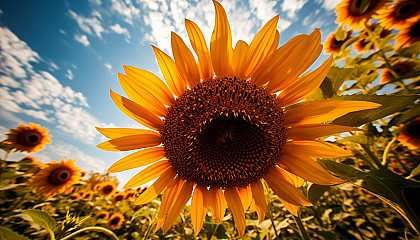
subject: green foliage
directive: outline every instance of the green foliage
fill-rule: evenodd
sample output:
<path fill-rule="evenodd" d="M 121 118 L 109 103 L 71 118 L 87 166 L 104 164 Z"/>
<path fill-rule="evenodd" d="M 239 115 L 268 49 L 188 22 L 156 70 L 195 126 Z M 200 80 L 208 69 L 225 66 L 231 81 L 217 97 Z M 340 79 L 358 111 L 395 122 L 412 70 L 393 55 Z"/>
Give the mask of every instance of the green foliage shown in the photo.
<path fill-rule="evenodd" d="M 2 226 L 0 226 L 0 240 L 28 240 L 30 239 L 17 233 L 6 227 Z"/>

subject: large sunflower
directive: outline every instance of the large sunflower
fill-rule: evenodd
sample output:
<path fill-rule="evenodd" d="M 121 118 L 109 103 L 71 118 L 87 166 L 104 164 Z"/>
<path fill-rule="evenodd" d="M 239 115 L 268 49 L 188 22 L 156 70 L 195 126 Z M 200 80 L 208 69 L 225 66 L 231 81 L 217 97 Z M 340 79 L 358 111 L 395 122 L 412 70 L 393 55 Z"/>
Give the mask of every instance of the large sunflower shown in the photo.
<path fill-rule="evenodd" d="M 139 196 L 134 204 L 145 204 L 164 191 L 156 229 L 163 228 L 164 233 L 168 230 L 191 197 L 192 222 L 197 236 L 209 207 L 216 222 L 223 219 L 227 203 L 231 210 L 240 235 L 245 231 L 245 212 L 250 206 L 257 211 L 260 223 L 264 218 L 266 209 L 263 180 L 267 183 L 288 209 L 296 216 L 298 207 L 312 205 L 297 187 L 305 180 L 324 185 L 338 184 L 343 181 L 328 174 L 313 158 L 320 157 L 342 157 L 350 154 L 333 144 L 317 140 L 318 137 L 357 129 L 349 127 L 323 124 L 349 112 L 378 107 L 375 103 L 356 101 L 322 100 L 295 104 L 309 96 L 318 88 L 330 68 L 332 56 L 316 70 L 301 76 L 317 58 L 322 50 L 320 31 L 316 29 L 309 35 L 299 35 L 278 49 L 279 35 L 277 30 L 278 16 L 270 20 L 258 33 L 250 45 L 240 40 L 233 50 L 231 32 L 225 11 L 219 2 L 213 1 L 216 9 L 215 24 L 210 43 L 210 52 L 201 31 L 195 23 L 189 20 L 185 22 L 191 44 L 198 58 L 198 63 L 179 35 L 172 33 L 172 48 L 175 61 L 157 47 L 153 47 L 159 65 L 168 86 L 155 75 L 145 70 L 124 66 L 126 75 L 119 74 L 119 80 L 123 89 L 131 100 L 111 91 L 111 97 L 121 111 L 151 130 L 123 128 L 97 128 L 101 133 L 111 139 L 98 145 L 102 150 L 117 151 L 140 150 L 121 159 L 110 167 L 109 172 L 117 172 L 152 164 L 129 180 L 123 188 L 129 189 L 159 178 Z"/>
<path fill-rule="evenodd" d="M 386 8 L 381 9 L 378 13 L 381 15 L 380 20 L 384 27 L 390 29 L 395 28 L 400 29 L 405 27 L 409 23 L 415 21 L 415 18 L 420 15 L 420 2 L 417 0 L 397 0 L 393 5 Z"/>
<path fill-rule="evenodd" d="M 335 11 L 337 16 L 336 23 L 341 23 L 350 27 L 355 30 L 359 30 L 364 28 L 365 23 L 369 21 L 373 17 L 377 15 L 378 11 L 384 7 L 391 0 L 376 0 L 364 1 L 368 4 L 366 6 L 362 6 L 363 0 L 343 0 L 341 3 L 337 4 L 337 8 Z"/>
<path fill-rule="evenodd" d="M 36 152 L 43 149 L 45 144 L 51 143 L 50 139 L 51 135 L 47 134 L 49 130 L 37 124 L 31 123 L 27 125 L 20 123 L 20 125 L 14 129 L 10 129 L 10 132 L 7 134 L 8 138 L 3 143 L 9 144 L 9 148 L 14 149 L 21 152 L 30 152 L 28 153 Z"/>
<path fill-rule="evenodd" d="M 52 163 L 44 164 L 44 167 L 35 175 L 30 179 L 28 184 L 46 197 L 50 197 L 63 192 L 69 187 L 79 182 L 79 179 L 81 175 L 81 169 L 74 164 L 75 160 L 69 159 L 65 162 L 63 158 L 61 161 L 62 162 L 52 161 Z"/>

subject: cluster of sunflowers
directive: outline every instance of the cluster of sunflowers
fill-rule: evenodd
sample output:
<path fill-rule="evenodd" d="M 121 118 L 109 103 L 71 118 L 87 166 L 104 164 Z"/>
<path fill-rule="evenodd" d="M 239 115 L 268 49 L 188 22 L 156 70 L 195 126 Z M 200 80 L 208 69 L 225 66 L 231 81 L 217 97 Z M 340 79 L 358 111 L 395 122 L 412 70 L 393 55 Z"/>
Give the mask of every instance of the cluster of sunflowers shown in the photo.
<path fill-rule="evenodd" d="M 24 234 L 38 237 L 49 234 L 52 239 L 67 239 L 76 235 L 91 239 L 100 239 L 103 233 L 114 239 L 191 239 L 195 237 L 202 239 L 271 239 L 280 238 L 303 239 L 400 239 L 414 237 L 420 232 L 420 217 L 416 202 L 420 191 L 419 81 L 420 77 L 418 56 L 420 52 L 419 23 L 420 2 L 412 0 L 345 0 L 337 6 L 337 22 L 343 25 L 325 41 L 325 52 L 334 53 L 315 70 L 305 73 L 323 51 L 319 29 L 295 37 L 279 48 L 278 15 L 267 22 L 250 43 L 238 41 L 233 48 L 230 26 L 223 6 L 215 0 L 215 24 L 209 48 L 200 28 L 190 20 L 184 21 L 194 54 L 176 33 L 171 34 L 173 59 L 159 48 L 152 46 L 165 82 L 152 73 L 135 67 L 124 66 L 125 74 L 117 74 L 121 86 L 128 98 L 111 91 L 111 98 L 120 110 L 144 127 L 140 128 L 96 128 L 109 140 L 99 144 L 98 148 L 109 151 L 136 151 L 117 161 L 107 171 L 111 173 L 147 166 L 124 185 L 124 191 L 117 191 L 117 184 L 109 175 L 91 174 L 89 178 L 71 160 L 41 164 L 29 156 L 18 162 L 2 160 L 2 179 L 9 181 L 0 188 L 2 215 L 0 233 L 15 236 L 24 229 Z M 46 129 L 33 124 L 23 125 L 10 131 L 2 146 L 8 154 L 13 150 L 31 152 L 40 150 L 50 141 Z M 45 230 L 29 228 L 28 216 Z M 138 187 L 148 183 L 150 187 L 143 189 Z M 10 200 L 12 194 L 18 201 Z"/>

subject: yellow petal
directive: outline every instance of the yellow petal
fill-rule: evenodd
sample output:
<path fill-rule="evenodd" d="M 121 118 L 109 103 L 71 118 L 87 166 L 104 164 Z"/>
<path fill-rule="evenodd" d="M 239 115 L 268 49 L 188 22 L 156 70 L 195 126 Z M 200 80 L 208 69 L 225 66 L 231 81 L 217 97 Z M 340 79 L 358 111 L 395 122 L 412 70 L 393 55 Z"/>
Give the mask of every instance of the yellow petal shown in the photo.
<path fill-rule="evenodd" d="M 131 189 L 131 188 L 139 186 L 148 182 L 158 177 L 163 173 L 169 168 L 171 168 L 171 165 L 168 160 L 164 160 L 157 162 L 138 173 L 125 184 L 124 188 L 127 189 Z"/>
<path fill-rule="evenodd" d="M 252 199 L 251 204 L 249 208 L 249 212 L 252 213 L 257 211 L 257 208 L 255 204 L 255 199 Z"/>
<path fill-rule="evenodd" d="M 227 203 L 233 215 L 236 227 L 241 238 L 244 234 L 246 225 L 245 220 L 245 215 L 243 209 L 242 202 L 236 188 L 227 188 L 224 193 Z"/>
<path fill-rule="evenodd" d="M 306 155 L 312 157 L 328 158 L 332 158 L 348 156 L 352 155 L 352 153 L 341 148 L 333 144 L 326 142 L 315 140 L 301 140 L 297 141 L 293 141 L 287 142 L 284 146 L 285 152 L 298 152 L 299 154 Z"/>
<path fill-rule="evenodd" d="M 208 79 L 213 77 L 214 73 L 213 67 L 212 65 L 210 53 L 208 48 L 203 34 L 199 27 L 192 21 L 185 19 L 185 23 L 187 32 L 192 46 L 197 55 L 198 59 L 198 63 L 200 74 L 202 79 Z"/>
<path fill-rule="evenodd" d="M 207 210 L 206 206 L 204 204 L 204 196 L 203 192 L 208 190 L 204 187 L 200 185 L 201 186 L 196 186 L 195 190 L 194 191 L 191 203 L 191 220 L 193 225 L 194 233 L 195 238 L 199 233 L 202 227 L 203 223 Z"/>
<path fill-rule="evenodd" d="M 236 189 L 238 190 L 238 193 L 242 202 L 242 206 L 244 207 L 244 212 L 246 212 L 250 205 L 252 200 L 252 194 L 250 185 L 246 186 L 248 187 Z"/>
<path fill-rule="evenodd" d="M 180 213 L 182 209 L 189 200 L 191 198 L 191 194 L 193 189 L 194 183 L 190 181 L 186 181 L 184 185 L 182 187 L 179 194 L 178 198 L 176 198 L 174 203 L 169 212 L 165 221 L 165 222 L 162 227 L 163 232 L 166 233 L 171 227 Z"/>
<path fill-rule="evenodd" d="M 97 145 L 97 147 L 103 150 L 110 151 L 125 151 L 138 149 L 156 146 L 161 143 L 161 139 L 160 134 L 149 130 L 149 133 L 145 133 L 140 135 L 132 135 L 121 137 L 104 142 Z"/>
<path fill-rule="evenodd" d="M 305 125 L 297 126 L 287 129 L 287 136 L 289 139 L 298 140 L 309 140 L 338 133 L 354 131 L 361 131 L 363 130 L 357 128 L 345 126 L 329 124 L 307 124 L 309 125 Z"/>
<path fill-rule="evenodd" d="M 240 72 L 240 70 L 245 61 L 245 59 L 248 54 L 249 47 L 247 43 L 241 40 L 239 40 L 236 45 L 234 50 L 233 53 L 232 67 L 234 75 L 238 77 L 245 78 L 244 72 Z"/>
<path fill-rule="evenodd" d="M 203 191 L 204 195 L 204 197 L 205 205 L 211 208 L 212 215 L 213 221 L 217 222 L 221 222 L 225 214 L 226 208 L 226 201 L 222 190 L 217 188 L 211 188 L 207 191 Z"/>
<path fill-rule="evenodd" d="M 168 186 L 172 184 L 176 175 L 175 171 L 171 168 L 169 168 L 163 173 L 162 173 L 160 177 L 138 197 L 134 204 L 139 205 L 147 203 L 154 199 Z"/>
<path fill-rule="evenodd" d="M 298 125 L 319 123 L 331 121 L 346 114 L 350 112 L 363 110 L 376 108 L 382 106 L 376 103 L 364 101 L 357 101 L 335 100 L 317 100 L 315 101 L 305 102 L 292 109 L 286 111 L 285 118 L 286 122 L 284 123 L 287 125 Z"/>
<path fill-rule="evenodd" d="M 331 175 L 314 160 L 310 157 L 296 153 L 292 152 L 286 152 L 281 158 L 278 162 L 280 166 L 286 166 L 287 170 L 296 175 L 310 182 L 322 185 L 331 185 L 343 183 L 344 181 Z"/>
<path fill-rule="evenodd" d="M 215 72 L 218 77 L 225 77 L 232 76 L 232 59 L 233 55 L 232 42 L 232 38 L 230 26 L 225 11 L 220 3 L 216 1 L 213 1 L 215 8 L 216 12 L 215 17 L 215 24 L 212 35 L 210 45 L 210 49 L 212 64 Z"/>
<path fill-rule="evenodd" d="M 276 39 L 276 29 L 279 18 L 279 14 L 267 22 L 261 30 L 260 30 L 252 41 L 249 48 L 249 53 L 244 63 L 241 67 L 240 72 L 244 73 L 246 78 L 250 77 L 253 72 L 260 66 L 262 62 L 264 62 L 265 58 L 271 54 L 274 49 L 271 47 Z"/>
<path fill-rule="evenodd" d="M 312 205 L 306 198 L 303 193 L 287 180 L 286 181 L 286 177 L 290 179 L 290 177 L 280 168 L 277 167 L 270 170 L 264 177 L 264 178 L 268 184 L 272 189 L 277 196 L 282 199 L 293 204 L 298 205 L 310 206 Z"/>
<path fill-rule="evenodd" d="M 200 81 L 200 74 L 196 63 L 194 57 L 191 52 L 180 37 L 176 33 L 172 32 L 171 35 L 171 39 L 173 55 L 175 60 L 175 63 L 180 73 L 186 81 L 191 88 L 197 85 Z"/>
<path fill-rule="evenodd" d="M 292 203 L 288 203 L 288 202 L 281 199 L 280 199 L 285 208 L 295 216 L 297 217 L 298 216 L 298 212 L 299 206 L 291 204 Z"/>
<path fill-rule="evenodd" d="M 157 98 L 164 104 L 170 106 L 174 103 L 174 98 L 173 94 L 166 84 L 158 77 L 154 74 L 148 71 L 130 66 L 123 65 L 124 70 L 127 76 L 129 76 L 132 78 L 148 91 L 154 95 Z"/>
<path fill-rule="evenodd" d="M 281 64 L 277 66 L 276 71 L 272 77 L 266 88 L 268 92 L 274 93 L 284 89 L 284 87 L 292 85 L 296 78 L 304 72 L 316 59 L 320 53 L 322 49 L 322 45 L 320 45 L 321 37 L 319 29 L 315 29 L 310 35 L 306 37 L 294 47 L 292 51 L 288 53 Z"/>
<path fill-rule="evenodd" d="M 294 174 L 289 172 L 290 171 L 285 171 L 287 174 L 291 179 L 295 186 L 295 187 L 299 188 L 303 185 L 305 180 L 298 176 Z"/>
<path fill-rule="evenodd" d="M 250 184 L 253 198 L 255 201 L 255 205 L 258 216 L 259 222 L 259 224 L 264 220 L 266 212 L 266 202 L 263 185 L 262 185 L 261 181 L 256 181 L 258 182 L 252 183 Z"/>
<path fill-rule="evenodd" d="M 173 205 L 175 199 L 177 199 L 179 195 L 181 189 L 185 182 L 184 180 L 180 180 L 180 178 L 176 178 L 173 183 L 169 186 L 168 186 L 163 195 L 158 215 L 158 220 L 156 225 L 155 230 L 156 231 L 163 226 L 164 222 L 165 221 L 169 211 Z"/>
<path fill-rule="evenodd" d="M 155 133 L 155 132 L 148 130 L 143 129 L 125 128 L 102 128 L 96 127 L 97 130 L 106 137 L 112 139 L 126 136 L 133 135 L 140 135 L 144 134 Z"/>
<path fill-rule="evenodd" d="M 285 60 L 296 47 L 304 40 L 309 36 L 303 34 L 294 37 L 285 44 L 278 49 L 274 51 L 274 53 L 269 56 L 264 64 L 264 68 L 260 68 L 256 70 L 254 74 L 252 74 L 251 82 L 253 82 L 260 86 L 265 84 L 269 81 L 276 81 L 276 79 L 273 79 L 273 76 L 277 75 L 278 71 L 277 69 L 281 67 L 285 62 Z M 282 82 L 275 82 L 275 84 L 279 84 Z"/>
<path fill-rule="evenodd" d="M 313 71 L 307 74 L 300 78 L 292 84 L 288 86 L 279 94 L 277 98 L 282 106 L 288 106 L 306 98 L 313 94 L 318 88 L 321 84 L 325 78 L 330 68 L 333 58 L 332 54 L 320 67 Z"/>
<path fill-rule="evenodd" d="M 166 82 L 172 91 L 176 96 L 180 96 L 181 95 L 185 92 L 187 88 L 187 84 L 180 74 L 176 65 L 172 58 L 162 51 L 156 47 L 152 46 L 158 63 L 162 73 L 166 81 Z"/>
<path fill-rule="evenodd" d="M 145 108 L 130 100 L 110 90 L 111 97 L 116 105 L 121 111 L 134 120 L 147 127 L 151 128 L 155 130 L 160 130 L 163 126 L 163 121 L 158 117 L 154 114 Z"/>
<path fill-rule="evenodd" d="M 113 164 L 108 170 L 108 172 L 120 172 L 126 170 L 144 166 L 155 162 L 164 158 L 165 152 L 163 147 L 154 147 L 152 148 L 144 149 L 131 154 L 121 159 Z"/>

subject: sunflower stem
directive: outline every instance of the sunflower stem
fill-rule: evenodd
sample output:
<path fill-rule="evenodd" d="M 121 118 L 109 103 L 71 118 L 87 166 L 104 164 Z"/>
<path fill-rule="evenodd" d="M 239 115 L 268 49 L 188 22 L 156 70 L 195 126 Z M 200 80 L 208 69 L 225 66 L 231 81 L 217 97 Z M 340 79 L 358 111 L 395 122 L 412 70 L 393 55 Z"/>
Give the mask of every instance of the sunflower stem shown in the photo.
<path fill-rule="evenodd" d="M 373 152 L 371 151 L 369 146 L 365 144 L 360 144 L 361 146 L 364 150 L 369 156 L 375 164 L 378 169 L 385 169 L 385 168 L 381 163 L 381 162 Z"/>
<path fill-rule="evenodd" d="M 306 227 L 304 227 L 299 215 L 298 216 L 294 216 L 292 213 L 292 215 L 298 227 L 299 231 L 301 235 L 304 240 L 310 240 L 309 236 L 305 228 Z"/>
<path fill-rule="evenodd" d="M 268 204 L 268 214 L 272 224 L 273 230 L 274 228 L 274 232 L 276 236 L 275 240 L 276 239 L 280 239 L 277 231 L 276 228 L 272 214 L 271 207 L 272 206 L 271 199 Z"/>
<path fill-rule="evenodd" d="M 115 240 L 119 240 L 119 239 L 111 230 L 101 227 L 88 227 L 81 229 L 61 239 L 62 240 L 66 240 L 71 238 L 80 233 L 87 231 L 94 231 L 101 232 L 105 234 L 111 238 L 111 239 Z"/>
<path fill-rule="evenodd" d="M 396 140 L 397 140 L 397 136 L 396 136 L 389 142 L 388 143 L 386 147 L 385 146 L 384 152 L 382 158 L 382 163 L 380 163 L 384 166 L 385 166 L 389 163 L 387 162 L 388 160 L 388 155 L 389 151 L 391 148 L 391 147 Z"/>

